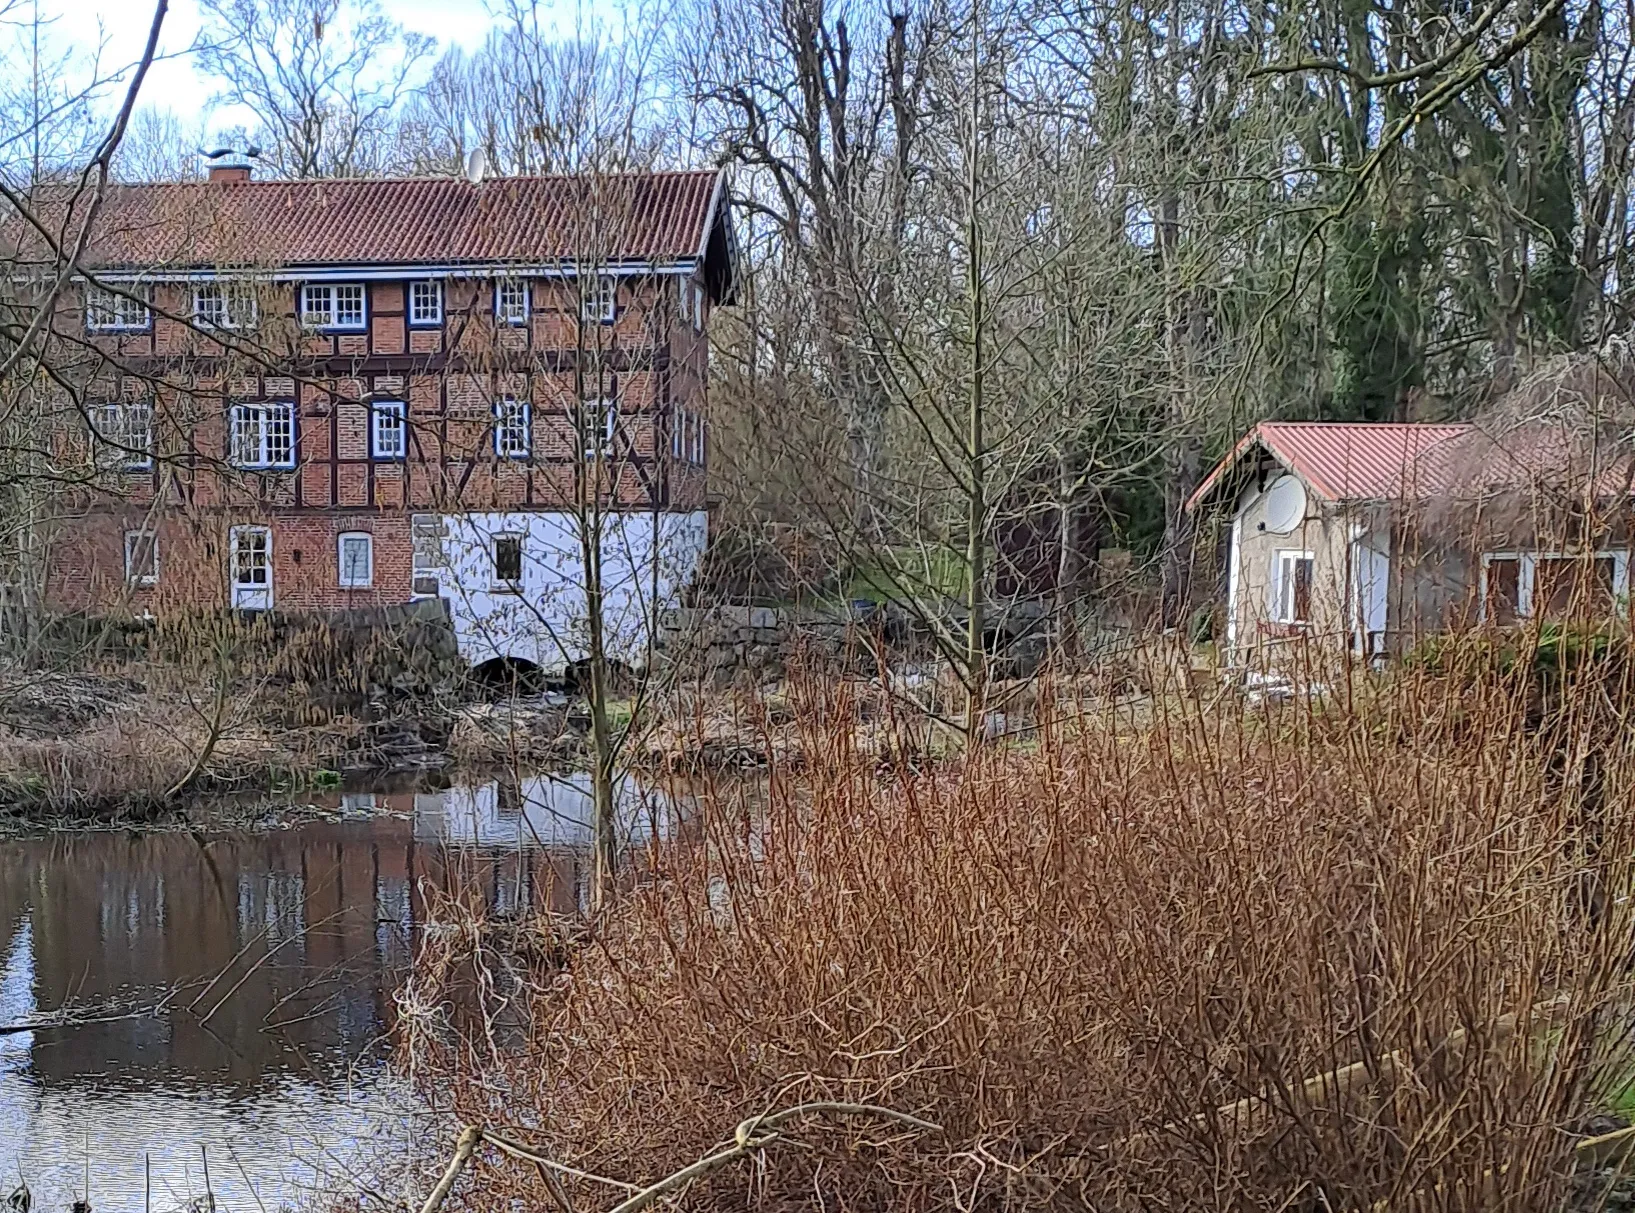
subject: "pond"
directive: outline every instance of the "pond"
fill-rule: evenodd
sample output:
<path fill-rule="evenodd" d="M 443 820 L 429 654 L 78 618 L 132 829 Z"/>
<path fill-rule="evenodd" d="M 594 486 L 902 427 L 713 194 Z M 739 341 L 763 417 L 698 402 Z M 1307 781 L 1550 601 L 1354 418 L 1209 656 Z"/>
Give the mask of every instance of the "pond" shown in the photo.
<path fill-rule="evenodd" d="M 461 786 L 438 792 L 354 793 L 329 798 L 327 816 L 281 829 L 74 833 L 0 841 L 0 1029 L 67 1007 L 87 1023 L 0 1033 L 0 1192 L 26 1178 L 37 1209 L 66 1210 L 86 1192 L 98 1212 L 174 1209 L 208 1191 L 227 1210 L 276 1210 L 348 1177 L 363 1177 L 389 1201 L 404 1193 L 394 1165 L 410 1148 L 440 1156 L 447 1127 L 404 1086 L 389 1064 L 393 996 L 408 969 L 427 889 L 456 879 L 477 881 L 495 912 L 506 915 L 529 905 L 567 911 L 583 903 L 590 869 L 590 804 L 585 777 L 571 775 Z M 621 827 L 627 844 L 667 836 L 675 823 L 667 800 L 627 783 L 621 791 Z"/>

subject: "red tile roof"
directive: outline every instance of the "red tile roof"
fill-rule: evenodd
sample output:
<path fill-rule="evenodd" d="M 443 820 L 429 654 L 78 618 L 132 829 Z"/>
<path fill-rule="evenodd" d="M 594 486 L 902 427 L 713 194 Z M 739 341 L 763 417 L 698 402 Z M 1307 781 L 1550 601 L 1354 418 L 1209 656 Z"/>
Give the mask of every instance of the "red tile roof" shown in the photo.
<path fill-rule="evenodd" d="M 1202 482 L 1187 503 L 1188 510 L 1205 500 L 1249 450 L 1258 445 L 1306 482 L 1313 491 L 1330 501 L 1381 500 L 1430 496 L 1448 490 L 1458 443 L 1451 441 L 1471 432 L 1469 424 L 1415 424 L 1304 422 L 1263 422 L 1250 431 Z"/>
<path fill-rule="evenodd" d="M 448 178 L 211 182 L 117 186 L 110 191 L 83 264 L 92 270 L 393 264 L 532 263 L 592 257 L 607 261 L 672 261 L 700 256 L 721 206 L 722 174 L 715 170 L 597 177 L 498 177 L 478 183 Z"/>

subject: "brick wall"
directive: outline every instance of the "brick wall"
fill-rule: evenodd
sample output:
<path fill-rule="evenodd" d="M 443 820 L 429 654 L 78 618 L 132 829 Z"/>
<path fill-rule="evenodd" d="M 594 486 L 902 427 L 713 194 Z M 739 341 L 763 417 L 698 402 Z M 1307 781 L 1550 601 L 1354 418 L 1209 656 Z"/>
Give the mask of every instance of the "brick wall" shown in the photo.
<path fill-rule="evenodd" d="M 139 512 L 91 513 L 60 524 L 49 555 L 47 598 L 58 609 L 96 613 L 159 613 L 176 606 L 227 607 L 231 526 L 262 525 L 272 530 L 274 607 L 292 611 L 342 611 L 406 603 L 411 597 L 412 548 L 410 514 L 399 512 L 268 512 L 237 515 L 161 514 L 155 523 Z M 339 581 L 339 536 L 359 532 L 373 536 L 373 583 L 367 588 L 343 588 Z M 157 581 L 151 585 L 127 583 L 125 572 L 125 535 L 146 527 L 155 530 L 159 555 Z"/>

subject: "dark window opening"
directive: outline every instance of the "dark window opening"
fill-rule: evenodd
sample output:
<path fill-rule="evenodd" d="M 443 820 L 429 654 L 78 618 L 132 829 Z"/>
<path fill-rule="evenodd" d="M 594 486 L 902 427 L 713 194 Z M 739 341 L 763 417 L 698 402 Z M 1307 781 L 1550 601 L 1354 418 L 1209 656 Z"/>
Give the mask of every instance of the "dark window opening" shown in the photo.
<path fill-rule="evenodd" d="M 522 579 L 522 539 L 518 536 L 499 536 L 494 539 L 493 552 L 495 581 L 509 585 L 520 583 Z"/>

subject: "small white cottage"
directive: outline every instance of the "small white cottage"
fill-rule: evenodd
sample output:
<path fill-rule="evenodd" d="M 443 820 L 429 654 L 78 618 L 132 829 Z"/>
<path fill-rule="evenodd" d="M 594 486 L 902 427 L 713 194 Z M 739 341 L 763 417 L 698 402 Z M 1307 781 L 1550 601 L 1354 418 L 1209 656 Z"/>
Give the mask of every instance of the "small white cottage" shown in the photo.
<path fill-rule="evenodd" d="M 1627 604 L 1630 484 L 1616 473 L 1632 465 L 1620 448 L 1586 442 L 1580 433 L 1534 416 L 1524 425 L 1261 422 L 1208 474 L 1188 503 L 1189 510 L 1219 509 L 1229 517 L 1225 577 L 1224 645 L 1235 659 L 1301 636 L 1368 657 L 1403 649 L 1429 633 L 1480 621 L 1507 624 L 1532 616 L 1608 611 Z"/>

